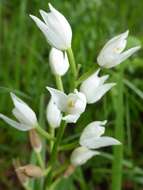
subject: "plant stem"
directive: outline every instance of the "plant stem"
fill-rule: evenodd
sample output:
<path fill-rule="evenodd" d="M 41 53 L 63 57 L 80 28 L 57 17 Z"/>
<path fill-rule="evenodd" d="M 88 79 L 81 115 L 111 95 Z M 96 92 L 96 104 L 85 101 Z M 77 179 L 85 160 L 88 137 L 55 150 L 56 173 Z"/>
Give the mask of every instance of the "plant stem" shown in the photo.
<path fill-rule="evenodd" d="M 50 140 L 54 140 L 53 136 L 52 138 L 51 135 L 39 126 L 36 126 L 36 130 L 43 136 L 47 139 Z"/>
<path fill-rule="evenodd" d="M 123 70 L 124 72 L 122 65 L 120 71 L 118 78 L 119 76 L 117 86 L 118 92 L 117 96 L 114 100 L 114 105 L 116 113 L 116 117 L 115 134 L 115 138 L 117 138 L 122 144 L 124 141 L 124 108 L 123 97 L 124 93 L 123 84 Z M 112 168 L 112 190 L 121 190 L 122 188 L 122 171 L 123 153 L 123 145 L 119 146 L 115 146 L 114 149 L 114 156 Z"/>
<path fill-rule="evenodd" d="M 52 150 L 49 165 L 50 163 L 49 169 L 47 173 L 48 173 L 46 179 L 45 187 L 48 189 L 51 184 L 52 178 L 52 171 L 53 167 L 55 164 L 57 156 L 58 151 L 58 147 L 60 143 L 64 133 L 66 125 L 66 122 L 64 121 L 62 121 L 62 123 L 58 130 L 58 131 L 55 142 L 53 146 L 53 149 Z"/>
<path fill-rule="evenodd" d="M 51 127 L 50 128 L 50 133 L 53 138 L 55 137 L 55 128 Z M 50 151 L 52 151 L 54 143 L 53 141 L 50 141 Z"/>
<path fill-rule="evenodd" d="M 77 70 L 74 57 L 73 53 L 72 48 L 68 48 L 70 49 L 67 49 L 66 53 L 67 52 L 68 59 L 71 67 L 72 75 L 73 73 L 73 79 L 74 85 L 75 87 L 75 83 L 77 78 Z"/>
<path fill-rule="evenodd" d="M 58 90 L 64 91 L 62 80 L 61 76 L 57 75 L 55 75 L 56 83 L 56 87 L 57 85 Z"/>
<path fill-rule="evenodd" d="M 42 169 L 44 169 L 44 163 L 42 159 L 41 154 L 40 152 L 36 152 L 37 159 L 39 164 Z"/>
<path fill-rule="evenodd" d="M 28 186 L 28 184 L 24 184 L 23 186 L 25 190 L 32 190 L 31 187 Z"/>
<path fill-rule="evenodd" d="M 62 121 L 61 127 L 58 129 L 58 132 L 55 143 L 54 144 L 51 155 L 51 159 L 50 160 L 52 166 L 54 162 L 55 163 L 57 155 L 58 146 L 60 143 L 63 136 L 66 125 L 65 121 Z"/>

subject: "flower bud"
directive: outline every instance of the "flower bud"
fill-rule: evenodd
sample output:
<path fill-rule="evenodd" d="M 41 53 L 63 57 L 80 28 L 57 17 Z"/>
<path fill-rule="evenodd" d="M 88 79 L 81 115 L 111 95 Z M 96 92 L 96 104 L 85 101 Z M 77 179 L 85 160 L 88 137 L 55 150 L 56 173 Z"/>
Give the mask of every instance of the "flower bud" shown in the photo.
<path fill-rule="evenodd" d="M 53 102 L 52 98 L 51 98 L 49 103 L 47 107 L 47 111 L 46 113 L 48 122 L 50 126 L 50 127 L 54 128 L 58 128 L 60 125 L 62 117 L 61 111 L 58 109 L 57 105 Z"/>
<path fill-rule="evenodd" d="M 28 176 L 23 173 L 23 172 L 18 169 L 20 167 L 20 163 L 19 160 L 13 160 L 13 164 L 15 169 L 16 174 L 21 184 L 21 185 L 25 185 L 28 181 Z"/>
<path fill-rule="evenodd" d="M 66 52 L 63 52 L 54 48 L 52 48 L 49 55 L 49 63 L 53 74 L 56 75 L 62 76 L 67 72 L 69 67 L 69 63 L 68 58 Z"/>
<path fill-rule="evenodd" d="M 37 130 L 33 129 L 29 131 L 29 137 L 31 145 L 35 152 L 39 153 L 40 152 L 41 152 L 42 147 L 42 143 L 40 137 L 36 131 Z"/>
<path fill-rule="evenodd" d="M 19 171 L 28 177 L 33 178 L 31 177 L 35 178 L 39 178 L 43 176 L 43 172 L 41 168 L 37 166 L 31 164 L 27 164 L 29 165 L 22 166 L 17 169 L 17 171 Z"/>

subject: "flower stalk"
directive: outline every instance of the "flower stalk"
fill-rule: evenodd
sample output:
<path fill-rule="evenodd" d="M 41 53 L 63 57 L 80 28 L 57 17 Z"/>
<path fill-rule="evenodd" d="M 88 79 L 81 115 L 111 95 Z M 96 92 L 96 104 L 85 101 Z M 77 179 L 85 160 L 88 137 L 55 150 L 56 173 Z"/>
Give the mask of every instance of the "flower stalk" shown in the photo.
<path fill-rule="evenodd" d="M 78 75 L 75 61 L 74 55 L 72 49 L 73 48 L 69 48 L 66 50 L 69 61 L 71 68 L 71 69 L 74 79 L 75 81 L 77 79 L 77 73 Z M 73 82 L 75 83 L 76 81 Z M 74 85 L 75 87 L 75 84 Z"/>
<path fill-rule="evenodd" d="M 54 138 L 47 132 L 38 125 L 36 127 L 37 132 L 47 139 L 48 140 L 53 140 L 54 142 L 55 138 Z"/>
<path fill-rule="evenodd" d="M 56 85 L 58 90 L 64 91 L 63 84 L 61 76 L 57 75 L 55 75 Z"/>

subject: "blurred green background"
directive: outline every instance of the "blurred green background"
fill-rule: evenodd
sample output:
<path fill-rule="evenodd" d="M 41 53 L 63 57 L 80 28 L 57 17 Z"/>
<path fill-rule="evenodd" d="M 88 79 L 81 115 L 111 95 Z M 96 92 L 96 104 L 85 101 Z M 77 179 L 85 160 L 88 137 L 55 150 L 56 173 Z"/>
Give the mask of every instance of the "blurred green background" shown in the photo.
<path fill-rule="evenodd" d="M 48 94 L 44 86 L 49 85 L 55 87 L 55 82 L 53 76 L 51 75 L 48 63 L 49 46 L 42 34 L 28 15 L 33 14 L 39 16 L 39 9 L 48 10 L 48 1 L 44 0 L 0 0 L 0 112 L 11 116 L 12 104 L 8 91 L 13 91 L 27 102 L 36 112 L 43 125 L 45 125 L 45 107 L 48 101 Z M 114 136 L 121 131 L 115 131 L 115 127 L 123 128 L 124 136 L 124 163 L 123 172 L 122 190 L 143 190 L 143 108 L 143 54 L 141 49 L 137 54 L 117 68 L 103 71 L 103 73 L 111 73 L 111 81 L 117 81 L 120 83 L 98 103 L 88 107 L 87 112 L 85 112 L 78 123 L 79 128 L 72 128 L 67 129 L 67 136 L 74 132 L 78 133 L 84 128 L 86 124 L 94 120 L 101 120 L 108 119 L 107 133 Z M 80 75 L 86 72 L 96 63 L 96 58 L 100 50 L 107 40 L 116 35 L 129 29 L 130 35 L 128 42 L 128 48 L 143 43 L 143 0 L 79 0 L 51 0 L 50 3 L 66 16 L 72 27 L 73 31 L 73 49 L 77 64 L 81 64 L 82 67 Z M 30 156 L 30 148 L 27 134 L 18 131 L 5 124 L 4 122 L 0 121 L 0 189 L 8 190 L 13 189 L 21 189 L 13 170 L 12 163 L 12 159 L 19 156 L 23 163 L 27 163 Z M 110 187 L 112 177 L 112 149 L 104 150 L 109 153 L 100 157 L 95 157 L 82 167 L 83 172 L 82 181 L 84 177 L 87 185 L 85 189 L 108 190 Z M 74 179 L 67 179 L 58 190 L 62 189 L 66 190 L 82 189 Z M 64 77 L 65 89 L 70 81 L 69 77 Z M 67 189 L 67 183 L 69 188 Z"/>

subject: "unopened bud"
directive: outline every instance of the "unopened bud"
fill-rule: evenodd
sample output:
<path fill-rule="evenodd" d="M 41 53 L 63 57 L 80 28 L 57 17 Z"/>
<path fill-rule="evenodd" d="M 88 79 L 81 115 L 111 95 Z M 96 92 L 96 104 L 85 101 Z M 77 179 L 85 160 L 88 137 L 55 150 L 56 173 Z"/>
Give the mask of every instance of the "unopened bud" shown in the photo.
<path fill-rule="evenodd" d="M 28 180 L 28 176 L 23 173 L 22 171 L 18 169 L 20 167 L 20 163 L 19 160 L 13 160 L 13 164 L 15 169 L 16 174 L 21 184 L 24 185 L 26 184 Z"/>
<path fill-rule="evenodd" d="M 40 138 L 38 134 L 35 129 L 33 129 L 29 131 L 29 136 L 31 145 L 35 152 L 39 152 L 37 153 L 41 152 L 42 147 L 42 143 Z"/>
<path fill-rule="evenodd" d="M 38 166 L 33 165 L 31 164 L 27 164 L 29 165 L 22 166 L 17 169 L 17 171 L 19 171 L 25 175 L 26 176 L 32 178 L 32 177 L 37 178 L 39 178 L 43 176 L 43 172 L 41 168 Z"/>
<path fill-rule="evenodd" d="M 71 166 L 70 164 L 64 174 L 65 179 L 66 178 L 70 176 L 71 174 L 72 176 L 72 174 L 75 170 L 76 167 L 75 166 L 71 164 Z"/>

